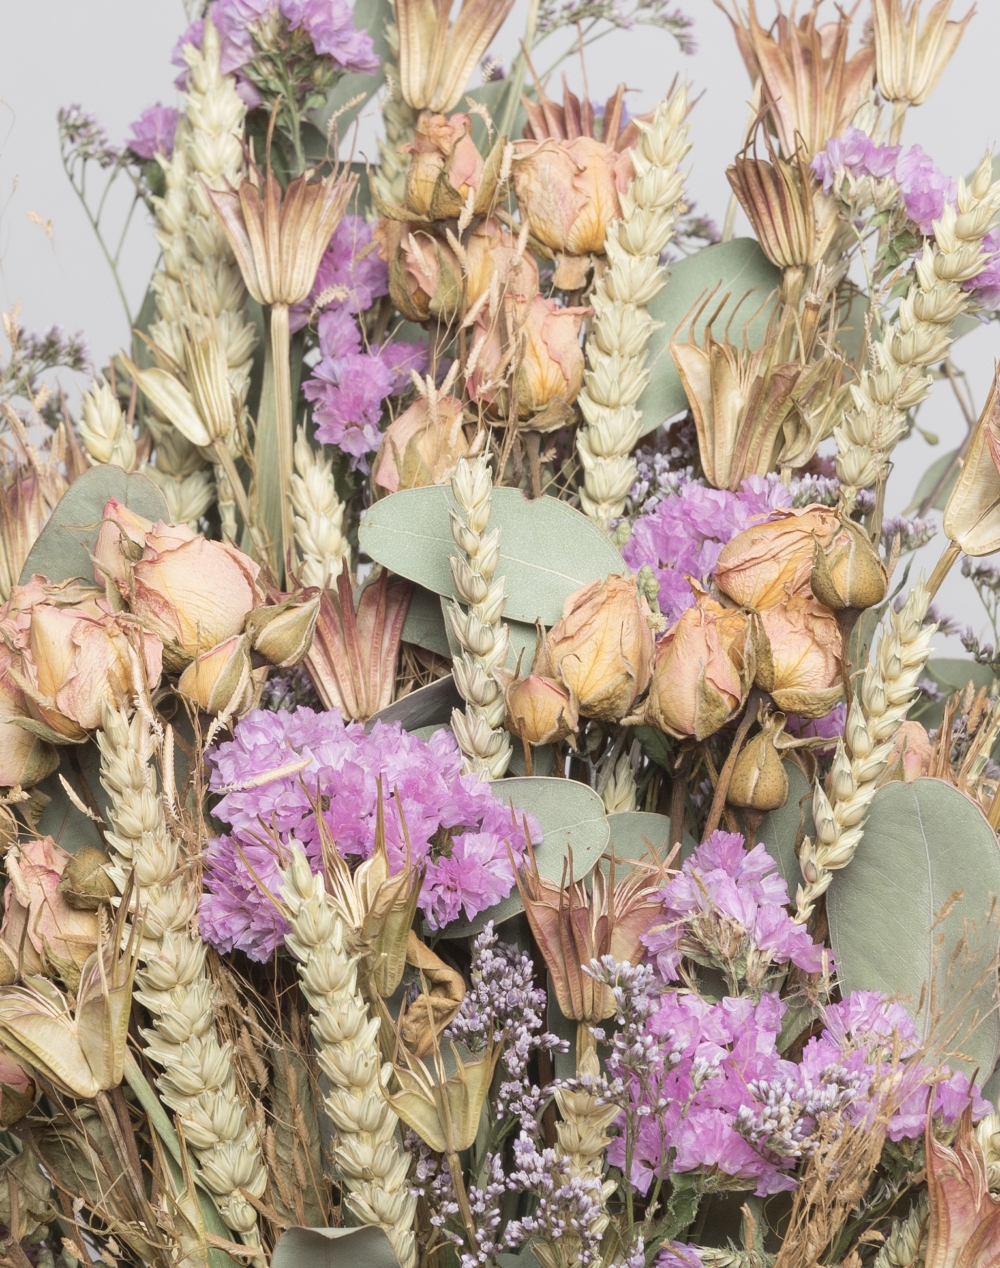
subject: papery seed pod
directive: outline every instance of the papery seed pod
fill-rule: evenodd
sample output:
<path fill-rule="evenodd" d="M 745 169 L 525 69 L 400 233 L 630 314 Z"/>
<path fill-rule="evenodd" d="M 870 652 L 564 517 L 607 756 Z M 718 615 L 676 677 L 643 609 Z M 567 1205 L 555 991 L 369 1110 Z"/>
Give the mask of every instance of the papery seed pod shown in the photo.
<path fill-rule="evenodd" d="M 778 714 L 766 720 L 762 731 L 746 743 L 738 755 L 727 792 L 727 801 L 733 805 L 762 812 L 778 809 L 786 803 L 789 793 L 788 775 L 775 744 L 784 724 L 784 715 Z"/>
<path fill-rule="evenodd" d="M 840 528 L 825 548 L 816 543 L 810 585 L 815 597 L 834 612 L 849 608 L 861 610 L 875 606 L 884 599 L 888 588 L 888 575 L 869 536 L 862 526 L 842 517 Z"/>

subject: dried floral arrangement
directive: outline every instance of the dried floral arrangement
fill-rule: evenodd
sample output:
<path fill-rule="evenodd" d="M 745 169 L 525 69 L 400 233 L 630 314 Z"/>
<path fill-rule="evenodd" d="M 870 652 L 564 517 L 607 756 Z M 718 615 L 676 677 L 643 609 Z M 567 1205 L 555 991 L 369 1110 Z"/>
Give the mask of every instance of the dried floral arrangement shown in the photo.
<path fill-rule="evenodd" d="M 955 181 L 903 136 L 909 110 L 925 103 L 970 22 L 945 1 L 786 8 L 768 26 L 750 0 L 721 0 L 748 74 L 749 121 L 727 173 L 733 196 L 721 234 L 685 201 L 690 91 L 677 79 L 650 114 L 631 117 L 622 88 L 600 106 L 551 78 L 609 30 L 651 23 L 691 49 L 692 23 L 664 1 L 531 3 L 517 58 L 506 74 L 489 52 L 513 1 L 210 0 L 177 43 L 179 109 L 151 107 L 119 150 L 78 105 L 60 113 L 63 162 L 115 269 L 99 189 L 126 181 L 162 252 L 140 313 L 127 312 L 134 339 L 94 374 L 82 340 L 30 335 L 9 312 L 0 384 L 0 825 L 5 858 L 0 953 L 0 1217 L 3 1264 L 415 1268 L 951 1268 L 1000 1265 L 1000 1028 L 998 984 L 1000 657 L 967 633 L 968 660 L 933 660 L 936 590 L 957 564 L 999 617 L 1000 388 L 975 416 L 951 345 L 1000 309 L 1000 180 L 992 156 Z M 951 380 L 969 424 L 899 518 L 884 515 L 894 447 L 913 430 L 933 379 Z M 384 127 L 376 166 L 344 158 L 358 112 L 377 99 Z M 912 553 L 936 533 L 940 509 L 945 547 L 929 578 L 911 576 Z M 55 386 L 58 372 L 88 375 L 79 410 Z M 739 206 L 755 237 L 733 236 Z"/>

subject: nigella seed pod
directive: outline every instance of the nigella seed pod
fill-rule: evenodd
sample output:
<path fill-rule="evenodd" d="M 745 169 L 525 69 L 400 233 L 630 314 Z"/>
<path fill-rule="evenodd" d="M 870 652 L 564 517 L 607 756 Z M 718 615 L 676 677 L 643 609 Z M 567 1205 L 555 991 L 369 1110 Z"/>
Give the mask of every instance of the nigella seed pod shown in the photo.
<path fill-rule="evenodd" d="M 788 775 L 775 743 L 784 726 L 784 715 L 778 714 L 764 720 L 762 731 L 744 746 L 737 759 L 727 794 L 727 800 L 732 805 L 764 812 L 778 809 L 787 801 L 789 793 Z"/>
<path fill-rule="evenodd" d="M 817 541 L 814 552 L 810 583 L 814 596 L 828 608 L 838 611 L 848 608 L 866 609 L 876 605 L 884 599 L 888 586 L 887 573 L 869 536 L 861 526 L 843 517 L 840 528 L 825 548 Z"/>

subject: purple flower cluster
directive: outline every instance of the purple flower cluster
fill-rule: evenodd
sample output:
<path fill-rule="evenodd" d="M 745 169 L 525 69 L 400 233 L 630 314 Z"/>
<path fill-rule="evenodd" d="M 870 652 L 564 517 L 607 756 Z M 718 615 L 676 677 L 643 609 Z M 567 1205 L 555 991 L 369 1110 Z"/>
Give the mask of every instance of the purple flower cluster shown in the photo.
<path fill-rule="evenodd" d="M 366 859 L 373 849 L 379 780 L 383 789 L 387 849 L 394 872 L 403 865 L 408 847 L 414 860 L 426 860 L 426 876 L 418 902 L 432 927 L 442 927 L 461 915 L 471 918 L 507 896 L 515 883 L 507 847 L 518 861 L 526 848 L 521 817 L 502 805 L 485 781 L 461 771 L 461 758 L 450 732 L 441 730 L 425 741 L 392 724 L 376 723 L 368 735 L 360 724 L 344 724 L 337 710 L 324 713 L 302 708 L 292 713 L 252 712 L 237 725 L 234 737 L 209 754 L 212 790 L 223 795 L 212 814 L 230 830 L 211 842 L 206 853 L 201 918 L 202 937 L 222 953 L 238 948 L 257 960 L 267 960 L 281 941 L 286 927 L 272 899 L 279 894 L 283 847 L 292 838 L 302 843 L 314 869 L 321 867 L 322 839 L 318 815 L 339 852 L 347 858 Z M 534 841 L 542 839 L 537 822 L 529 814 L 528 827 Z"/>
<path fill-rule="evenodd" d="M 151 160 L 158 154 L 162 154 L 167 160 L 173 155 L 174 141 L 179 115 L 176 109 L 164 106 L 159 102 L 145 109 L 138 119 L 130 125 L 130 130 L 125 143 L 127 148 L 140 158 Z"/>
<path fill-rule="evenodd" d="M 818 973 L 824 968 L 824 948 L 814 943 L 805 927 L 792 921 L 785 909 L 789 900 L 785 882 L 777 873 L 777 865 L 761 843 L 746 853 L 742 835 L 716 830 L 684 862 L 681 870 L 660 891 L 665 916 L 643 936 L 643 943 L 665 982 L 676 981 L 685 954 L 725 971 L 735 990 L 741 980 L 757 991 L 777 967 L 791 963 L 808 973 Z"/>
<path fill-rule="evenodd" d="M 631 537 L 623 549 L 623 557 L 635 573 L 644 565 L 649 565 L 660 584 L 659 603 L 668 622 L 672 623 L 695 601 L 687 577 L 707 586 L 722 549 L 731 539 L 751 524 L 767 519 L 772 510 L 789 507 L 792 503 L 791 495 L 779 481 L 753 476 L 744 480 L 739 493 L 711 488 L 692 480 L 681 483 L 676 494 L 663 497 L 652 510 L 637 517 L 633 524 Z"/>
<path fill-rule="evenodd" d="M 623 1168 L 630 1153 L 632 1186 L 645 1195 L 668 1162 L 674 1172 L 700 1171 L 712 1188 L 753 1188 L 759 1196 L 795 1187 L 794 1168 L 815 1148 L 817 1127 L 870 1123 L 885 1104 L 894 1059 L 902 1062 L 902 1085 L 893 1087 L 894 1104 L 887 1134 L 892 1141 L 921 1137 L 925 1127 L 929 1088 L 933 1084 L 934 1114 L 952 1124 L 970 1102 L 969 1080 L 958 1073 L 936 1083 L 940 1073 L 914 1059 L 919 1046 L 915 1026 L 904 1008 L 873 992 L 856 992 L 824 1012 L 824 1031 L 807 1042 L 800 1065 L 782 1058 L 776 1045 L 786 1004 L 773 992 L 756 1001 L 728 997 L 713 1005 L 692 994 L 672 990 L 664 992 L 646 1027 L 657 1043 L 648 1051 L 643 1079 L 630 1078 L 630 1096 L 644 1114 L 622 1114 L 636 1124 L 629 1140 L 619 1134 L 608 1149 L 609 1162 Z M 991 1108 L 974 1091 L 973 1112 L 979 1118 Z"/>
<path fill-rule="evenodd" d="M 373 307 L 376 300 L 388 294 L 388 266 L 374 246 L 374 225 L 355 215 L 345 215 L 339 223 L 321 259 L 311 292 L 304 303 L 290 309 L 290 329 L 294 332 L 306 326 L 315 311 L 340 310 L 355 314 L 366 313 Z"/>
<path fill-rule="evenodd" d="M 341 72 L 374 73 L 380 67 L 369 32 L 355 29 L 352 8 L 343 0 L 212 0 L 209 14 L 220 36 L 220 59 L 223 72 L 236 74 L 238 90 L 248 107 L 261 104 L 261 96 L 254 84 L 242 72 L 259 52 L 258 37 L 265 24 L 281 18 L 288 32 L 302 31 L 309 39 L 317 57 L 329 58 Z M 205 22 L 199 18 L 183 33 L 174 51 L 172 62 L 183 70 L 178 86 L 186 84 L 186 65 L 182 51 L 185 43 L 200 48 Z"/>
<path fill-rule="evenodd" d="M 891 178 L 898 186 L 907 214 L 924 236 L 932 236 L 934 221 L 940 218 L 946 205 L 955 203 L 956 189 L 954 181 L 942 173 L 919 145 L 914 145 L 904 152 L 901 146 L 878 146 L 863 130 L 849 126 L 841 137 L 831 139 L 824 150 L 813 159 L 812 169 L 828 195 L 846 174 L 854 178 L 869 177 L 877 180 Z"/>

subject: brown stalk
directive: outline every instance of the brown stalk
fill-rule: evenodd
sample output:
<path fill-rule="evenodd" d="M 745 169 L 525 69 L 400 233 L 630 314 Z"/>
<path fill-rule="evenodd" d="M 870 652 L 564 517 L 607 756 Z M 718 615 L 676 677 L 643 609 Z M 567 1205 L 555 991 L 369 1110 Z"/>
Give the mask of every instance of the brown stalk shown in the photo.
<path fill-rule="evenodd" d="M 729 786 L 741 746 L 757 716 L 757 705 L 761 693 L 755 688 L 750 693 L 742 720 L 739 725 L 729 753 L 719 775 L 709 813 L 703 833 L 703 842 L 717 828 L 724 809 Z"/>

